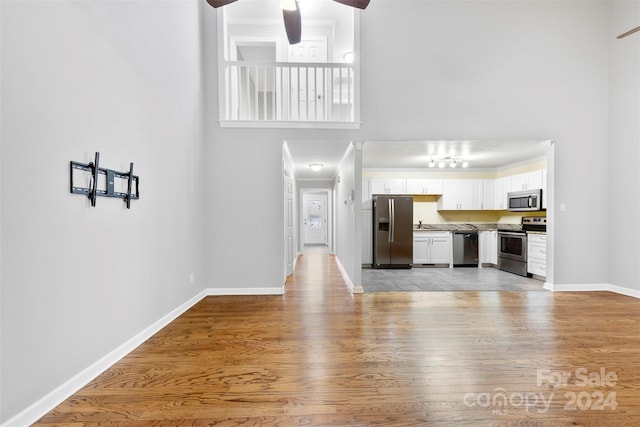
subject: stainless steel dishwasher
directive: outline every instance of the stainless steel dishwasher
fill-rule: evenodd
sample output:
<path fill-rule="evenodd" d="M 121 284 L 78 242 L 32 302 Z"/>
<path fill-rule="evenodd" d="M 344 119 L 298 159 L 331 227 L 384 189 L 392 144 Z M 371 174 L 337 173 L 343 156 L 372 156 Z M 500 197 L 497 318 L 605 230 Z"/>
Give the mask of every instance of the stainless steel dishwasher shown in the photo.
<path fill-rule="evenodd" d="M 453 266 L 478 266 L 478 235 L 477 231 L 463 231 L 454 231 L 453 236 Z"/>

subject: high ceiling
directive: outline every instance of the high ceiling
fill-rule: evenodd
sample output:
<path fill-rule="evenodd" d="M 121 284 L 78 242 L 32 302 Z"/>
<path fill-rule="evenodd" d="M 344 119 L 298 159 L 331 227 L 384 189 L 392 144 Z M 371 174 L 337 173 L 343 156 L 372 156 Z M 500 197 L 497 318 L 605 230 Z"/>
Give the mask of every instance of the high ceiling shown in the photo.
<path fill-rule="evenodd" d="M 450 156 L 462 161 L 468 161 L 470 169 L 489 169 L 494 170 L 546 156 L 549 142 L 529 140 L 515 141 L 426 141 L 369 141 L 363 144 L 363 168 L 419 169 L 427 168 L 431 159 L 437 162 L 440 158 Z M 303 180 L 333 180 L 337 174 L 337 168 L 349 145 L 347 141 L 287 141 L 287 145 L 294 162 L 296 178 Z M 323 163 L 325 168 L 318 172 L 312 171 L 308 165 L 313 163 Z"/>

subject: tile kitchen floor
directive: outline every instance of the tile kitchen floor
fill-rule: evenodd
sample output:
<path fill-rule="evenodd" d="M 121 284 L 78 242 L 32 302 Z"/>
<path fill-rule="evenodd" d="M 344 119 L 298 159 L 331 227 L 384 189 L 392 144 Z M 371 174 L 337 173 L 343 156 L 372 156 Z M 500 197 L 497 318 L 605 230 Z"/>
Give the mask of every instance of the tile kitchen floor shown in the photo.
<path fill-rule="evenodd" d="M 380 269 L 362 268 L 362 285 L 365 292 L 405 291 L 520 291 L 543 290 L 543 282 L 535 279 L 524 277 L 490 267 L 481 268 L 469 267 L 443 268 L 418 268 L 408 269 Z"/>

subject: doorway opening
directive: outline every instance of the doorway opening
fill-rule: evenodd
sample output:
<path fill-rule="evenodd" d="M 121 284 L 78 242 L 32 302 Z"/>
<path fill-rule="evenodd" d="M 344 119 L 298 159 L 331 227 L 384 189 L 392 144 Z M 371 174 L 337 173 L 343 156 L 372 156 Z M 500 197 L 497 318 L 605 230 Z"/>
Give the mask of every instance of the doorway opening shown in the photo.
<path fill-rule="evenodd" d="M 332 224 L 330 204 L 330 189 L 303 189 L 301 200 L 301 240 L 301 245 L 303 249 L 309 246 L 324 246 L 331 252 L 331 234 Z"/>
<path fill-rule="evenodd" d="M 386 291 L 533 290 L 552 289 L 554 269 L 553 260 L 554 234 L 554 142 L 550 140 L 517 141 L 437 141 L 434 147 L 423 141 L 394 141 L 366 143 L 359 177 L 362 181 L 362 285 L 366 292 Z M 373 217 L 372 194 L 410 194 L 414 196 L 414 227 L 423 229 L 414 243 L 414 248 L 419 248 L 421 256 L 426 248 L 427 257 L 420 256 L 411 270 L 371 270 L 373 259 Z M 521 230 L 522 216 L 546 216 L 548 225 L 542 246 L 544 277 L 528 269 L 526 278 L 499 270 L 497 263 L 497 228 Z M 445 263 L 433 261 L 434 244 L 440 239 L 451 239 L 450 231 L 466 227 L 476 231 L 484 237 L 477 269 L 452 269 L 452 240 L 442 240 L 448 246 L 450 254 Z M 541 187 L 545 211 L 530 213 L 508 211 L 505 203 L 508 192 Z M 458 179 L 458 185 L 450 184 L 448 188 L 454 190 L 473 184 L 473 208 L 448 207 L 443 199 L 445 183 Z M 428 162 L 448 154 L 453 148 L 474 166 L 464 171 L 454 172 L 451 166 L 446 169 L 430 168 Z M 426 156 L 422 169 L 411 168 L 409 162 L 417 152 L 431 153 L 431 147 L 434 153 Z M 462 192 L 448 191 L 457 198 Z"/>

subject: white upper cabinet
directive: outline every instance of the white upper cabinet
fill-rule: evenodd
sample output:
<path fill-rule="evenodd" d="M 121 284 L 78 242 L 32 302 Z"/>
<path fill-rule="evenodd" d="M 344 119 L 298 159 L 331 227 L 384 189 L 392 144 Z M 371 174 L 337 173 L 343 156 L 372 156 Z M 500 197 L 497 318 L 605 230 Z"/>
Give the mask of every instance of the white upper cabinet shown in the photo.
<path fill-rule="evenodd" d="M 433 179 L 406 179 L 406 194 L 425 195 L 438 195 L 443 193 L 443 180 Z"/>
<path fill-rule="evenodd" d="M 510 187 L 509 191 L 521 191 L 528 190 L 539 189 L 543 188 L 543 171 L 541 170 L 531 172 L 514 175 L 510 176 Z"/>
<path fill-rule="evenodd" d="M 371 194 L 442 195 L 437 203 L 437 210 L 508 210 L 507 197 L 508 192 L 539 189 L 543 189 L 543 207 L 546 208 L 546 169 L 493 179 L 435 179 L 369 178 L 363 177 L 363 209 L 371 209 Z M 403 173 L 397 173 L 400 178 Z"/>
<path fill-rule="evenodd" d="M 404 179 L 391 179 L 387 180 L 388 190 L 389 188 L 389 194 L 406 194 L 406 180 Z"/>
<path fill-rule="evenodd" d="M 495 210 L 495 179 L 482 179 L 481 182 L 481 201 L 480 210 Z"/>
<path fill-rule="evenodd" d="M 406 194 L 406 179 L 371 179 L 371 186 L 372 194 Z"/>
<path fill-rule="evenodd" d="M 503 177 L 495 180 L 494 199 L 494 210 L 507 210 L 507 196 L 510 186 L 510 177 Z"/>
<path fill-rule="evenodd" d="M 475 195 L 475 180 L 444 180 L 444 189 L 442 197 L 438 201 L 438 210 L 473 210 L 475 205 L 479 204 Z"/>

